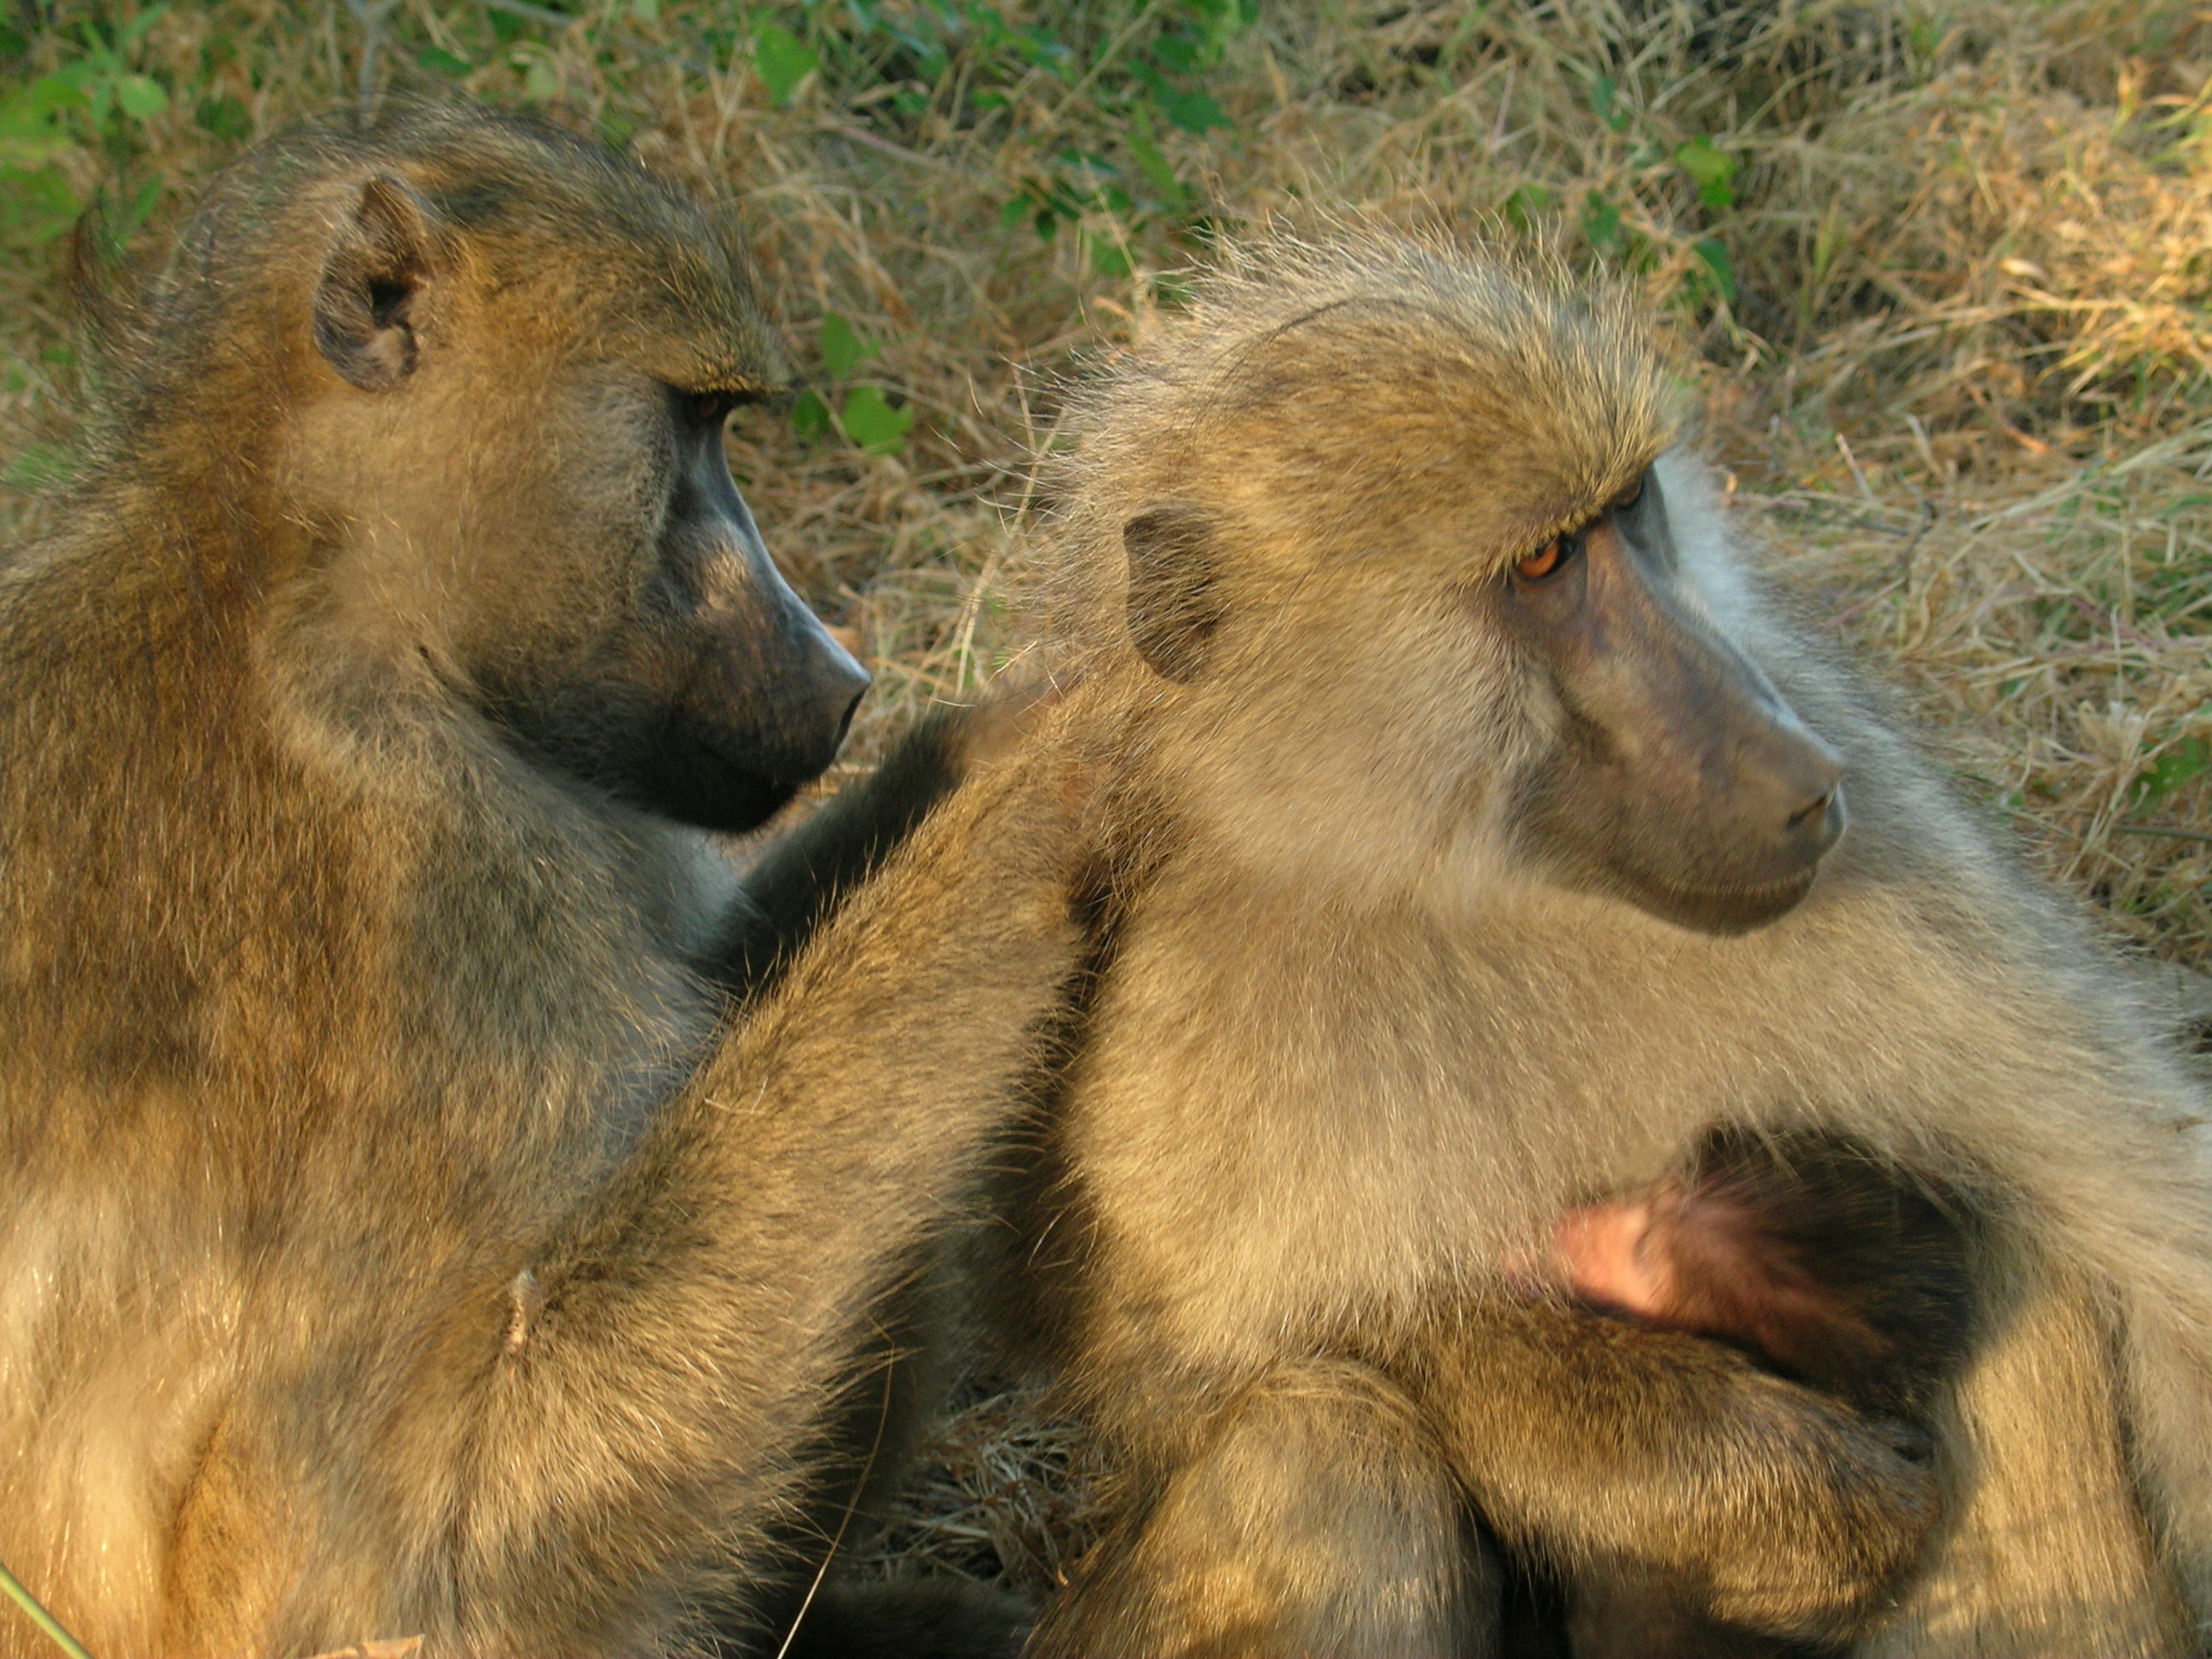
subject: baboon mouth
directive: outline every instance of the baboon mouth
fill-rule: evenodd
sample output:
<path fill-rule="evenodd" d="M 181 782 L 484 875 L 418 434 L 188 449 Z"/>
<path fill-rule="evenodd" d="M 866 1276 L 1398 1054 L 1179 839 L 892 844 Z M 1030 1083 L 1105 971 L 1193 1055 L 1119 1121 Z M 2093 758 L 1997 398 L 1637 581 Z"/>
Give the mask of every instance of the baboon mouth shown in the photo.
<path fill-rule="evenodd" d="M 1662 919 L 1705 933 L 1728 936 L 1750 932 L 1779 919 L 1797 906 L 1809 892 L 1818 872 L 1815 867 L 1798 875 L 1769 883 L 1701 887 L 1655 878 L 1641 872 L 1620 872 L 1630 902 Z"/>

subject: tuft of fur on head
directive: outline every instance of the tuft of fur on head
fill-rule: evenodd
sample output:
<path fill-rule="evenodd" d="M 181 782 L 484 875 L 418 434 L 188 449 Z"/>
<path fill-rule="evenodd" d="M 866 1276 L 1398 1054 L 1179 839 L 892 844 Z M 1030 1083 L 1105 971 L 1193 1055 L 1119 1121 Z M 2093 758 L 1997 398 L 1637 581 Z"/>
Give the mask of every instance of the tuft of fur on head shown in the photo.
<path fill-rule="evenodd" d="M 1059 465 L 1060 566 L 1052 575 L 1060 615 L 1094 638 L 1077 617 L 1121 602 L 1120 526 L 1158 501 L 1186 501 L 1217 511 L 1240 532 L 1274 536 L 1285 546 L 1273 568 L 1306 550 L 1326 559 L 1389 555 L 1410 513 L 1434 514 L 1467 526 L 1466 575 L 1492 572 L 1624 490 L 1680 433 L 1686 411 L 1641 306 L 1625 286 L 1576 276 L 1553 257 L 1496 243 L 1353 229 L 1319 244 L 1283 235 L 1226 247 L 1219 267 L 1196 280 L 1193 298 L 1070 404 L 1073 453 Z"/>

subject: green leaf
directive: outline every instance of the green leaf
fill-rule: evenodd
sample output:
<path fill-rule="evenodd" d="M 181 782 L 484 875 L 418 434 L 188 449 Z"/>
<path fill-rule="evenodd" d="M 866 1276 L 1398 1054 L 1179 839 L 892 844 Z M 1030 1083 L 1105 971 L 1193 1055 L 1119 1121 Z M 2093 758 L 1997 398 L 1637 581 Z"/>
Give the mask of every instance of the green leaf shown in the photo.
<path fill-rule="evenodd" d="M 1509 195 L 1503 205 L 1504 214 L 1516 228 L 1525 234 L 1534 230 L 1539 216 L 1553 201 L 1553 192 L 1544 185 L 1530 183 L 1518 186 Z"/>
<path fill-rule="evenodd" d="M 506 65 L 521 75 L 521 96 L 531 102 L 550 101 L 560 96 L 564 89 L 562 75 L 550 50 L 539 41 L 524 40 L 506 53 Z"/>
<path fill-rule="evenodd" d="M 915 417 L 911 407 L 892 407 L 881 389 L 873 386 L 855 386 L 846 395 L 840 419 L 848 439 L 868 453 L 885 455 L 896 453 L 903 447 L 906 435 Z"/>
<path fill-rule="evenodd" d="M 1000 215 L 1000 222 L 1002 228 L 1011 228 L 1023 222 L 1030 213 L 1034 205 L 1033 198 L 1025 192 L 1010 197 L 1002 205 Z"/>
<path fill-rule="evenodd" d="M 118 228 L 120 235 L 125 237 L 142 228 L 151 216 L 159 202 L 161 190 L 161 180 L 156 177 L 143 180 L 124 211 L 122 223 Z"/>
<path fill-rule="evenodd" d="M 137 45 L 169 9 L 168 0 L 162 0 L 160 3 L 147 9 L 121 27 L 118 33 L 118 45 L 126 49 Z"/>
<path fill-rule="evenodd" d="M 11 131 L 0 123 L 0 167 L 32 171 L 72 153 L 77 148 L 67 137 L 48 127 L 33 127 L 22 131 Z"/>
<path fill-rule="evenodd" d="M 649 24 L 659 22 L 660 16 L 660 0 L 631 0 L 632 15 L 640 21 Z"/>
<path fill-rule="evenodd" d="M 762 26 L 756 37 L 754 58 L 755 70 L 777 105 L 787 105 L 806 77 L 819 69 L 819 60 L 815 52 L 782 26 L 771 23 Z"/>
<path fill-rule="evenodd" d="M 135 119 L 145 120 L 167 108 L 168 98 L 166 90 L 149 76 L 135 73 L 118 76 L 114 84 L 114 94 L 118 106 L 125 114 Z"/>
<path fill-rule="evenodd" d="M 1176 125 L 1188 132 L 1200 135 L 1213 128 L 1233 130 L 1234 125 L 1211 94 L 1201 92 L 1175 93 L 1162 101 L 1163 111 Z"/>
<path fill-rule="evenodd" d="M 1139 170 L 1171 209 L 1181 210 L 1187 203 L 1188 194 L 1155 140 L 1152 122 L 1142 103 L 1132 106 L 1130 126 L 1127 140 L 1130 154 Z"/>
<path fill-rule="evenodd" d="M 895 29 L 890 31 L 914 56 L 916 77 L 933 87 L 941 81 L 950 66 L 951 58 L 942 46 L 933 42 L 921 40 L 906 31 Z"/>
<path fill-rule="evenodd" d="M 416 55 L 416 63 L 422 67 L 451 77 L 458 78 L 471 72 L 475 66 L 466 58 L 434 45 L 422 48 Z"/>
<path fill-rule="evenodd" d="M 821 354 L 824 366 L 833 379 L 844 380 L 862 364 L 878 356 L 882 347 L 860 335 L 842 316 L 834 313 L 824 313 L 821 330 Z"/>
<path fill-rule="evenodd" d="M 1616 84 L 1608 76 L 1600 73 L 1593 77 L 1589 100 L 1592 110 L 1612 131 L 1618 132 L 1626 129 L 1631 118 L 1627 111 L 1616 108 Z"/>
<path fill-rule="evenodd" d="M 1016 39 L 1015 45 L 1019 55 L 1032 64 L 1045 69 L 1064 80 L 1075 55 L 1073 48 L 1040 26 L 1026 26 Z"/>
<path fill-rule="evenodd" d="M 1087 239 L 1093 267 L 1098 274 L 1111 279 L 1125 279 L 1133 273 L 1133 266 L 1126 248 L 1112 238 L 1093 234 Z"/>
<path fill-rule="evenodd" d="M 1624 240 L 1620 210 L 1598 191 L 1591 191 L 1587 197 L 1583 218 L 1584 235 L 1593 247 L 1601 252 L 1613 252 L 1620 246 Z"/>
<path fill-rule="evenodd" d="M 1691 251 L 1703 266 L 1711 283 L 1721 300 L 1732 305 L 1736 295 L 1736 279 L 1731 259 L 1724 246 L 1716 238 L 1704 238 L 1692 244 Z"/>
<path fill-rule="evenodd" d="M 2212 769 L 2212 744 L 2197 737 L 2169 745 L 2149 767 L 2145 768 L 2135 781 L 2130 799 L 2130 805 L 2138 806 L 2154 802 Z"/>
<path fill-rule="evenodd" d="M 1199 58 L 1200 43 L 1181 35 L 1171 34 L 1162 37 L 1151 48 L 1152 55 L 1163 67 L 1176 74 L 1188 75 L 1199 72 L 1203 66 Z"/>
<path fill-rule="evenodd" d="M 1717 210 L 1734 206 L 1735 198 L 1729 184 L 1738 169 L 1737 161 L 1717 148 L 1709 137 L 1698 137 L 1677 148 L 1674 159 L 1693 180 L 1705 205 Z"/>
<path fill-rule="evenodd" d="M 804 393 L 795 401 L 790 414 L 790 421 L 795 434 L 802 440 L 810 442 L 817 442 L 827 437 L 833 427 L 828 405 L 816 392 L 810 391 Z"/>
<path fill-rule="evenodd" d="M 49 242 L 70 229 L 82 212 L 83 204 L 59 169 L 49 167 L 29 172 L 0 166 L 0 244 L 19 247 L 36 246 Z"/>
<path fill-rule="evenodd" d="M 241 100 L 226 94 L 202 100 L 195 110 L 195 122 L 210 136 L 224 142 L 237 143 L 251 136 L 252 126 L 250 112 Z"/>
<path fill-rule="evenodd" d="M 112 66 L 112 54 L 103 51 L 95 58 L 88 56 L 64 65 L 32 84 L 28 94 L 34 100 L 42 100 L 51 106 L 58 106 L 72 98 L 89 101 L 97 84 L 104 84 Z"/>

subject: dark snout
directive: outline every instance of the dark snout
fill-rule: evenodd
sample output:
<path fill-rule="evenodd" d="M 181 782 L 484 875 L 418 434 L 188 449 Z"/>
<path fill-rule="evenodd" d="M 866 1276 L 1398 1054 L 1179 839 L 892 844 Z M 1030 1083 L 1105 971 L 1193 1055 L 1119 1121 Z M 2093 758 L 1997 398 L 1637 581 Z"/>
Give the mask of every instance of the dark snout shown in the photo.
<path fill-rule="evenodd" d="M 1573 884 L 1602 889 L 1678 924 L 1714 933 L 1737 933 L 1777 919 L 1802 899 L 1845 825 L 1843 759 L 1804 726 L 1756 665 L 1673 589 L 1670 559 L 1652 558 L 1602 524 L 1589 535 L 1581 569 L 1512 601 L 1516 628 L 1547 661 L 1568 720 L 1561 749 L 1528 787 L 1528 821 L 1538 853 Z"/>
<path fill-rule="evenodd" d="M 749 508 L 728 477 L 719 442 L 704 457 L 715 509 L 709 521 L 723 556 L 741 564 L 744 574 L 738 592 L 722 598 L 732 634 L 724 696 L 738 725 L 750 727 L 753 768 L 798 785 L 817 776 L 834 759 L 871 678 L 791 588 L 771 558 Z"/>
<path fill-rule="evenodd" d="M 708 830 L 743 833 L 763 823 L 833 763 L 871 678 L 784 581 L 726 468 L 718 419 L 678 425 L 683 464 L 676 472 L 653 564 L 632 607 L 613 617 L 571 658 L 532 676 L 484 668 L 477 686 L 485 711 L 534 755 L 646 811 Z"/>
<path fill-rule="evenodd" d="M 1806 728 L 1753 665 L 1718 641 L 1698 638 L 1686 628 L 1684 637 L 1648 665 L 1642 734 L 1632 731 L 1639 710 L 1621 711 L 1633 754 L 1624 799 L 1645 822 L 1622 823 L 1621 862 L 1649 888 L 1639 901 L 1671 920 L 1711 931 L 1734 932 L 1772 920 L 1800 901 L 1845 826 L 1842 757 Z"/>
<path fill-rule="evenodd" d="M 764 822 L 834 761 L 871 678 L 791 588 L 776 568 L 742 499 L 727 480 L 718 445 L 705 455 L 700 496 L 710 504 L 671 550 L 670 568 L 691 573 L 678 590 L 676 637 L 688 641 L 681 679 L 659 743 L 647 760 L 650 796 L 659 811 L 703 827 L 743 832 Z"/>
<path fill-rule="evenodd" d="M 795 614 L 786 620 L 793 640 L 794 662 L 788 682 L 795 705 L 791 720 L 797 767 L 809 779 L 827 769 L 842 745 L 863 695 L 872 683 L 872 676 L 794 596 L 791 603 Z"/>
<path fill-rule="evenodd" d="M 1765 842 L 1769 857 L 1787 872 L 1811 869 L 1840 837 L 1846 817 L 1841 791 L 1844 769 L 1840 757 L 1802 726 L 1785 707 L 1778 704 L 1746 720 L 1745 751 L 1725 781 L 1717 811 L 1733 822 L 1723 823 L 1723 834 L 1752 853 Z"/>

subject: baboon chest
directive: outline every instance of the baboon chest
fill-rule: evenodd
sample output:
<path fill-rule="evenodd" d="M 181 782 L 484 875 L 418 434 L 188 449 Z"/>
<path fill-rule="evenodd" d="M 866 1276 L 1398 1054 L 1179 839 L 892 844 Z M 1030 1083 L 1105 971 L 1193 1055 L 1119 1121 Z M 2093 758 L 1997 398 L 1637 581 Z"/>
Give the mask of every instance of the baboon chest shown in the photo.
<path fill-rule="evenodd" d="M 1481 1281 L 1574 1195 L 1645 1172 L 1614 1166 L 1664 1158 L 1618 1134 L 1570 1140 L 1529 1130 L 1589 1110 L 1574 1075 L 1538 1075 L 1514 1060 L 1532 1015 L 1530 992 L 1492 982 L 1479 949 L 1441 929 L 1294 914 L 1265 904 L 1199 925 L 1166 897 L 1132 915 L 1101 985 L 1064 1102 L 1060 1131 L 1069 1173 L 1096 1224 L 1087 1270 L 1092 1299 L 1146 1327 L 1149 1341 L 1183 1351 L 1325 1345 L 1331 1328 L 1376 1329 L 1378 1319 Z"/>

